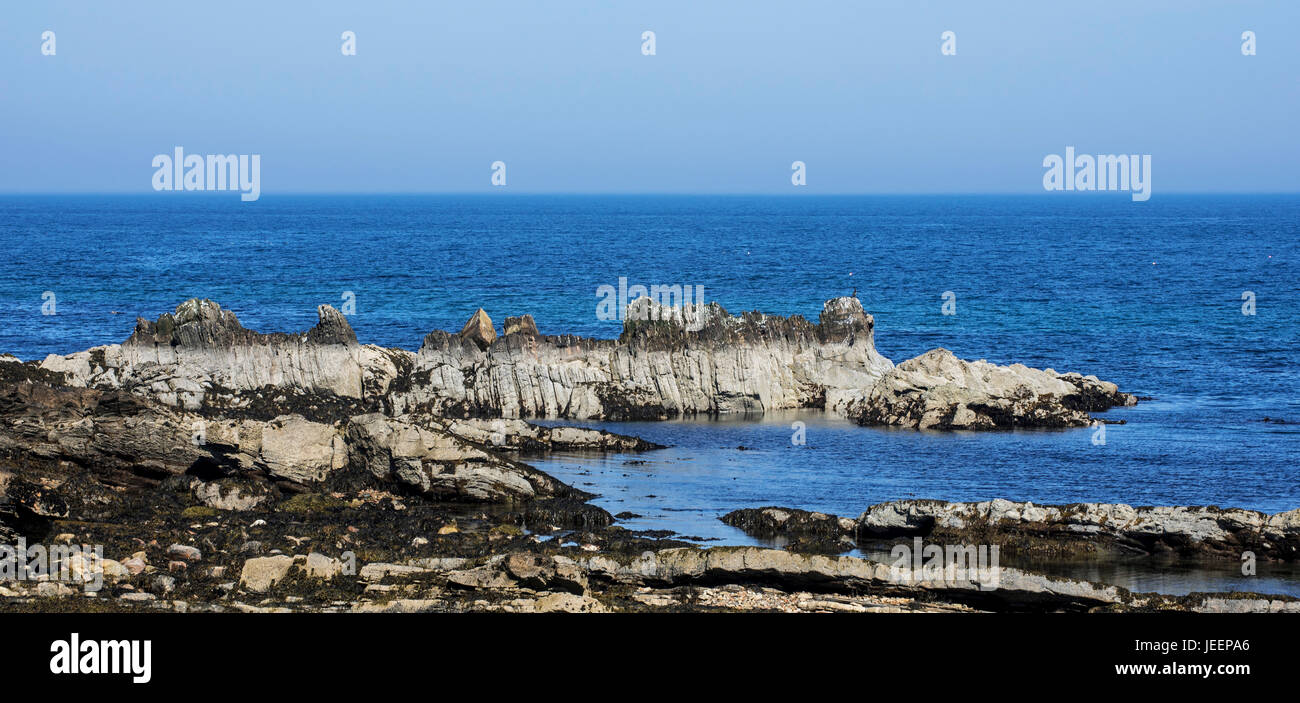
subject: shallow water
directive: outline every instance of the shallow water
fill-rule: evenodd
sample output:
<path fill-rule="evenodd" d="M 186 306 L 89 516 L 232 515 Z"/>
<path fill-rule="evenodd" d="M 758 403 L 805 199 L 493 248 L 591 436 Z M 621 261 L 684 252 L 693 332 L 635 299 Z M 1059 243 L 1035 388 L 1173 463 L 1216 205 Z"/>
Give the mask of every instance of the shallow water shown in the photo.
<path fill-rule="evenodd" d="M 1198 432 L 1167 434 L 1145 417 L 1174 411 L 1160 402 L 1109 411 L 1108 416 L 1129 424 L 1108 426 L 1105 446 L 1092 444 L 1093 429 L 996 432 L 919 432 L 911 430 L 864 428 L 822 411 L 789 411 L 717 419 L 646 422 L 569 423 L 639 436 L 670 447 L 637 454 L 553 454 L 528 461 L 560 479 L 600 496 L 592 502 L 615 514 L 634 513 L 618 522 L 629 529 L 671 530 L 706 545 L 765 545 L 717 519 L 737 508 L 777 505 L 855 517 L 871 504 L 907 498 L 977 501 L 998 498 L 1039 503 L 1122 502 L 1137 505 L 1218 505 L 1275 512 L 1296 507 L 1288 495 L 1272 489 L 1267 480 L 1256 481 L 1206 462 L 1190 480 L 1178 480 L 1178 469 L 1160 461 L 1160 456 L 1207 451 Z M 1179 595 L 1195 591 L 1244 590 L 1300 596 L 1300 566 L 1257 564 L 1257 576 L 1245 577 L 1234 563 L 1174 563 L 1128 559 L 1103 562 L 1034 562 L 1019 565 L 1054 574 L 1113 583 L 1137 591 L 1154 591 Z M 1241 429 L 1253 446 L 1268 447 L 1270 442 L 1294 441 L 1286 429 L 1259 422 Z M 804 423 L 806 445 L 792 444 L 795 422 Z M 885 560 L 889 550 L 858 555 Z"/>

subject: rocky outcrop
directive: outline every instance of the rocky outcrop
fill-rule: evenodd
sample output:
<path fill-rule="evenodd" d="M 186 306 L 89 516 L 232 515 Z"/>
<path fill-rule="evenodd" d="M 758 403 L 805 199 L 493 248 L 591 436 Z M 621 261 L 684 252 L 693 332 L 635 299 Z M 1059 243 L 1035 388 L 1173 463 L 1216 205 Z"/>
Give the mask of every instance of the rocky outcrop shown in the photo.
<path fill-rule="evenodd" d="M 1115 385 L 1090 376 L 1033 369 L 1020 364 L 998 366 L 982 360 L 971 362 L 960 360 L 946 349 L 936 349 L 897 365 L 861 397 L 846 404 L 846 415 L 863 425 L 887 425 L 926 429 L 957 429 L 982 430 L 1021 427 L 1067 427 L 1088 425 L 1092 421 L 1089 413 L 1137 403 L 1135 397 L 1119 392 Z"/>
<path fill-rule="evenodd" d="M 1218 555 L 1239 561 L 1244 550 L 1254 552 L 1258 558 L 1293 560 L 1300 556 L 1300 509 L 1271 515 L 1255 511 L 1208 506 L 1134 507 L 1124 504 L 1083 503 L 1066 505 L 1038 505 L 1001 500 L 972 503 L 954 503 L 922 500 L 890 502 L 869 507 L 858 519 L 859 533 L 887 537 L 922 534 L 938 540 L 947 537 L 1002 542 L 1008 552 L 1049 555 L 1105 552 L 1110 551 L 1142 554 L 1167 553 L 1210 556 Z"/>
<path fill-rule="evenodd" d="M 437 332 L 428 335 L 411 365 L 413 382 L 389 397 L 395 409 L 425 408 L 451 415 L 596 419 L 657 419 L 681 415 L 751 412 L 782 408 L 823 407 L 834 390 L 869 388 L 892 364 L 874 350 L 872 321 L 855 298 L 829 301 L 820 324 L 814 325 L 797 315 L 786 319 L 751 312 L 734 318 L 715 303 L 685 312 L 678 308 L 665 308 L 644 297 L 630 305 L 623 334 L 618 341 L 535 335 L 524 324 L 487 348 L 467 343 L 463 336 Z"/>
<path fill-rule="evenodd" d="M 350 402 L 353 411 L 376 410 L 396 415 L 419 410 L 462 417 L 656 418 L 676 415 L 822 406 L 839 391 L 867 388 L 893 365 L 874 350 L 872 321 L 855 298 L 829 301 L 817 326 L 798 316 L 784 319 L 751 312 L 735 318 L 714 303 L 686 319 L 680 311 L 654 309 L 647 298 L 633 304 L 623 336 L 617 341 L 538 335 L 530 317 L 511 318 L 506 334 L 498 338 L 485 312 L 478 310 L 460 333 L 433 332 L 417 353 L 358 344 L 345 318 L 327 305 L 319 308 L 320 324 L 302 334 L 262 334 L 243 329 L 234 314 L 210 301 L 188 301 L 154 323 L 139 319 L 136 332 L 125 343 L 43 360 L 40 368 L 65 375 L 71 385 L 128 390 L 186 409 L 227 408 L 253 411 L 278 395 L 309 398 L 308 403 Z"/>
<path fill-rule="evenodd" d="M 345 416 L 333 422 L 317 422 L 292 413 L 268 419 L 205 416 L 165 405 L 125 391 L 63 386 L 44 381 L 13 377 L 14 366 L 0 368 L 0 455 L 47 470 L 48 475 L 66 478 L 72 465 L 113 486 L 150 486 L 169 476 L 190 475 L 206 481 L 252 474 L 305 486 L 350 484 L 368 476 L 375 485 L 392 485 L 430 497 L 494 502 L 580 494 L 539 471 L 486 449 L 438 426 L 423 426 L 377 413 Z M 196 494 L 206 504 L 221 504 L 222 495 Z M 554 431 L 538 429 L 536 433 L 548 436 Z"/>
<path fill-rule="evenodd" d="M 379 391 L 397 373 L 393 355 L 378 347 L 359 345 L 348 322 L 336 309 L 326 305 L 318 307 L 319 324 L 306 332 L 262 334 L 243 328 L 234 313 L 209 300 L 190 300 L 178 306 L 174 314 L 162 314 L 155 323 L 138 318 L 135 331 L 122 345 L 109 345 L 65 356 L 49 355 L 39 367 L 63 375 L 70 385 L 126 390 L 166 404 L 194 411 L 208 408 L 243 408 L 255 404 L 263 390 L 272 397 L 281 393 L 334 396 L 359 401 Z"/>
<path fill-rule="evenodd" d="M 839 553 L 855 548 L 856 521 L 824 513 L 777 507 L 735 510 L 721 517 L 722 522 L 740 529 L 749 535 L 771 541 L 780 546 L 798 551 L 805 551 Z"/>
<path fill-rule="evenodd" d="M 362 468 L 384 483 L 396 482 L 407 489 L 432 498 L 457 498 L 462 500 L 494 502 L 578 493 L 562 483 L 528 466 L 474 447 L 455 435 L 415 425 L 374 413 L 350 419 L 343 433 L 349 453 L 351 465 Z"/>
<path fill-rule="evenodd" d="M 723 584 L 770 585 L 785 591 L 801 590 L 850 594 L 873 593 L 963 604 L 980 609 L 1000 611 L 1125 610 L 1187 610 L 1201 612 L 1300 612 L 1300 599 L 1243 594 L 1236 598 L 1197 594 L 1181 598 L 1151 594 L 1136 594 L 1119 587 L 995 566 L 980 576 L 953 569 L 921 574 L 892 565 L 846 556 L 812 555 L 752 547 L 720 547 L 711 549 L 679 548 L 646 552 L 634 558 L 598 554 L 573 558 L 591 582 L 660 587 L 698 586 Z"/>
<path fill-rule="evenodd" d="M 1134 507 L 1124 504 L 1081 503 L 1065 505 L 1039 505 L 998 499 L 984 502 L 958 503 L 933 500 L 894 501 L 870 506 L 856 520 L 786 508 L 742 509 L 723 516 L 722 521 L 763 539 L 779 538 L 814 551 L 843 551 L 847 540 L 855 541 L 923 537 L 932 542 L 960 544 L 995 544 L 1008 556 L 1062 557 L 1126 554 L 1171 554 L 1240 560 L 1243 552 L 1252 551 L 1257 558 L 1293 561 L 1300 557 L 1300 509 L 1269 515 L 1256 511 L 1211 507 Z"/>
<path fill-rule="evenodd" d="M 460 418 L 660 419 L 676 416 L 817 407 L 844 413 L 860 422 L 925 428 L 988 429 L 1023 426 L 1072 426 L 1088 423 L 1088 413 L 1134 402 L 1132 397 L 1093 377 L 959 360 L 940 349 L 895 366 L 874 349 L 874 320 L 854 297 L 827 300 L 816 325 L 797 315 L 785 318 L 754 312 L 733 316 L 716 303 L 668 308 L 643 297 L 629 304 L 623 333 L 617 341 L 540 335 L 530 315 L 507 318 L 504 335 L 498 336 L 486 311 L 478 309 L 459 333 L 432 331 L 417 352 L 358 344 L 345 318 L 330 306 L 320 306 L 318 326 L 299 334 L 260 334 L 243 328 L 233 313 L 210 301 L 190 300 L 152 323 L 141 319 L 127 342 L 43 360 L 40 368 L 65 375 L 69 384 L 106 389 L 122 389 L 190 410 L 231 409 L 268 418 L 284 413 L 285 402 L 307 419 L 378 411 L 394 416 L 418 412 Z"/>

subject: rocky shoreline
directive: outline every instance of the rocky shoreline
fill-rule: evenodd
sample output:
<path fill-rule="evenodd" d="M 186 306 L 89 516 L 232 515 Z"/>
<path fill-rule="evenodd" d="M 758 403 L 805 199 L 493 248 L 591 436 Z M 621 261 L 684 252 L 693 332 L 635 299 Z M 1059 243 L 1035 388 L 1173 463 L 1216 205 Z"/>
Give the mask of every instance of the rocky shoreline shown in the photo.
<path fill-rule="evenodd" d="M 719 519 L 759 539 L 783 538 L 811 551 L 836 552 L 857 548 L 863 543 L 923 537 L 927 542 L 961 544 L 998 544 L 1003 554 L 1011 556 L 1066 558 L 1127 555 L 1240 560 L 1245 551 L 1261 560 L 1294 561 L 1300 558 L 1300 508 L 1272 515 L 1255 511 L 1208 506 L 1134 507 L 1124 504 L 1083 503 L 1067 505 L 1038 505 L 998 499 L 971 504 L 931 500 L 901 500 L 871 506 L 855 519 L 791 508 L 771 507 L 735 510 Z"/>
<path fill-rule="evenodd" d="M 1146 508 L 912 501 L 874 506 L 856 520 L 774 508 L 732 513 L 723 519 L 752 533 L 781 533 L 794 540 L 788 550 L 696 546 L 663 534 L 629 532 L 581 491 L 527 465 L 526 458 L 552 451 L 635 452 L 658 448 L 642 439 L 597 430 L 536 425 L 525 418 L 632 419 L 792 408 L 825 408 L 865 425 L 987 430 L 1088 425 L 1092 414 L 1137 400 L 1092 376 L 960 360 L 941 349 L 895 365 L 874 350 L 874 322 L 854 297 L 828 300 L 817 323 L 753 313 L 733 317 L 715 303 L 684 315 L 639 300 L 618 341 L 540 335 L 531 316 L 508 317 L 501 336 L 482 309 L 457 333 L 431 332 L 417 352 L 360 344 L 343 314 L 321 305 L 318 325 L 303 333 L 254 333 L 214 302 L 190 300 L 154 321 L 140 319 L 127 341 L 31 363 L 0 356 L 0 544 L 102 545 L 102 590 L 11 569 L 0 573 L 0 608 L 15 610 L 260 610 L 537 611 L 758 610 L 785 611 L 1300 610 L 1296 599 L 1246 594 L 1167 597 L 1004 568 L 996 591 L 964 578 L 902 578 L 883 564 L 837 554 L 864 535 L 995 540 L 1014 552 L 1072 553 L 1080 550 L 1219 553 L 1255 548 L 1263 558 L 1293 560 L 1300 540 L 1298 511 L 1274 516 L 1210 508 Z"/>

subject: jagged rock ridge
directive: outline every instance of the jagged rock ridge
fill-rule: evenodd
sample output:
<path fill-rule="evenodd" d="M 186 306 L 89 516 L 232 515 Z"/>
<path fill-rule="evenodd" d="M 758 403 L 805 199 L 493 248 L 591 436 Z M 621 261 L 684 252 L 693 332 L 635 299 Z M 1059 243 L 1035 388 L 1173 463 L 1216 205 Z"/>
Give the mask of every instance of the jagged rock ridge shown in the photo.
<path fill-rule="evenodd" d="M 733 316 L 716 303 L 685 309 L 663 307 L 644 297 L 632 303 L 619 340 L 540 335 L 530 316 L 508 318 L 504 335 L 498 336 L 487 313 L 479 308 L 459 333 L 432 331 L 417 352 L 358 344 L 346 318 L 329 306 L 319 307 L 319 325 L 304 333 L 264 335 L 244 329 L 232 313 L 209 301 L 188 301 L 153 324 L 142 319 L 127 342 L 43 360 L 41 368 L 66 374 L 69 384 L 124 389 L 192 410 L 208 407 L 252 408 L 268 393 L 325 394 L 355 401 L 356 408 L 393 415 L 416 412 L 459 417 L 634 419 L 817 407 L 846 414 L 861 423 L 918 427 L 986 429 L 1020 426 L 1077 426 L 1089 423 L 1089 413 L 1136 402 L 1113 385 L 1088 376 L 959 360 L 941 349 L 896 366 L 874 349 L 874 321 L 856 298 L 827 300 L 816 325 L 797 315 L 785 318 L 754 312 Z"/>

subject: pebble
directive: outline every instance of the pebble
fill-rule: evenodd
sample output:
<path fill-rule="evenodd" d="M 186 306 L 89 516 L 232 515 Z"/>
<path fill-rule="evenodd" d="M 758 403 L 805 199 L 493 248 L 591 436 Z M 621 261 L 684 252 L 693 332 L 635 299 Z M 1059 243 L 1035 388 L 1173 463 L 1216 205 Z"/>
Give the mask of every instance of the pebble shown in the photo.
<path fill-rule="evenodd" d="M 182 561 L 189 562 L 199 561 L 201 558 L 201 551 L 192 546 L 177 544 L 172 544 L 167 551 L 168 556 Z"/>
<path fill-rule="evenodd" d="M 154 577 L 151 583 L 152 589 L 155 593 L 160 592 L 163 594 L 169 593 L 175 588 L 176 582 L 175 578 L 167 575 L 159 574 Z"/>

